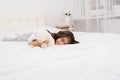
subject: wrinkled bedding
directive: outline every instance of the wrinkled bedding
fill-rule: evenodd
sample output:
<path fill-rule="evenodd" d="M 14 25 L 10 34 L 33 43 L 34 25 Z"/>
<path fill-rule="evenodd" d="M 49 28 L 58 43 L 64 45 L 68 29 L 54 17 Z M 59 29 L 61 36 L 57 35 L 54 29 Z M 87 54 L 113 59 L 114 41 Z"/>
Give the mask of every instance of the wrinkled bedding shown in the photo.
<path fill-rule="evenodd" d="M 109 33 L 92 33 L 78 32 L 74 32 L 74 33 L 76 40 L 80 42 L 79 44 L 61 45 L 62 46 L 55 45 L 50 47 L 44 48 L 35 47 L 31 47 L 27 45 L 27 42 L 18 42 L 14 41 L 10 42 L 6 41 L 0 41 L 0 80 L 120 80 L 120 36 L 119 34 Z"/>

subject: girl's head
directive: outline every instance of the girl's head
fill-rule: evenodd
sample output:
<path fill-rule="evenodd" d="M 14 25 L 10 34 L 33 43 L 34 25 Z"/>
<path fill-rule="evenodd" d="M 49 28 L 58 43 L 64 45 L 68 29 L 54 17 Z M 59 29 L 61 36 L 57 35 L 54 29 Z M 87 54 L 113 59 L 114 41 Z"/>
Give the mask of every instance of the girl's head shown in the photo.
<path fill-rule="evenodd" d="M 60 31 L 57 33 L 55 33 L 55 38 L 54 36 L 55 42 L 55 44 L 60 45 L 70 44 L 74 44 L 79 43 L 79 42 L 75 40 L 73 33 L 69 31 Z"/>

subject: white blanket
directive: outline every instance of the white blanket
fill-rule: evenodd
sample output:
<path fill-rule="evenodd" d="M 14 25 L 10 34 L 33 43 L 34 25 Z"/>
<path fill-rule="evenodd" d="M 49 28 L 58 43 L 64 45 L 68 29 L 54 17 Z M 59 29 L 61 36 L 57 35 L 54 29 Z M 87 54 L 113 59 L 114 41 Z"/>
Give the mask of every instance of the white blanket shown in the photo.
<path fill-rule="evenodd" d="M 32 48 L 28 46 L 26 42 L 0 42 L 0 80 L 120 80 L 120 35 L 111 33 L 89 33 L 79 32 L 75 32 L 75 38 L 80 42 L 79 44 L 61 45 L 56 45 L 46 48 L 42 48 L 36 47 Z"/>

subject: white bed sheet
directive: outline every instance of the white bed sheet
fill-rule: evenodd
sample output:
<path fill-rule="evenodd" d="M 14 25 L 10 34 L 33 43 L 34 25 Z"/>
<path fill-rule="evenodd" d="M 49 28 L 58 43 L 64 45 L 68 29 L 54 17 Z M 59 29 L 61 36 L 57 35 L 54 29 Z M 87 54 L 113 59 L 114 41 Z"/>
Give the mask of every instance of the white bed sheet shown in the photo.
<path fill-rule="evenodd" d="M 120 36 L 119 34 L 107 33 L 90 33 L 78 32 L 74 32 L 76 40 L 80 41 L 80 44 L 68 45 L 63 45 L 59 46 L 55 45 L 47 48 L 43 48 L 35 47 L 33 48 L 28 46 L 26 42 L 0 42 L 0 80 L 120 80 Z"/>

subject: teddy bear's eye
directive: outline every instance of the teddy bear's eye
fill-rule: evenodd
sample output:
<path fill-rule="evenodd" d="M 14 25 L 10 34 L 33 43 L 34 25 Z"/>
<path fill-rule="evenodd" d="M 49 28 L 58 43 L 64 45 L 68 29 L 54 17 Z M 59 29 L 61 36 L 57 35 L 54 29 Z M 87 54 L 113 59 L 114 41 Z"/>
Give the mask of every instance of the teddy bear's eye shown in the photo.
<path fill-rule="evenodd" d="M 33 39 L 32 41 L 37 41 L 37 39 Z"/>

